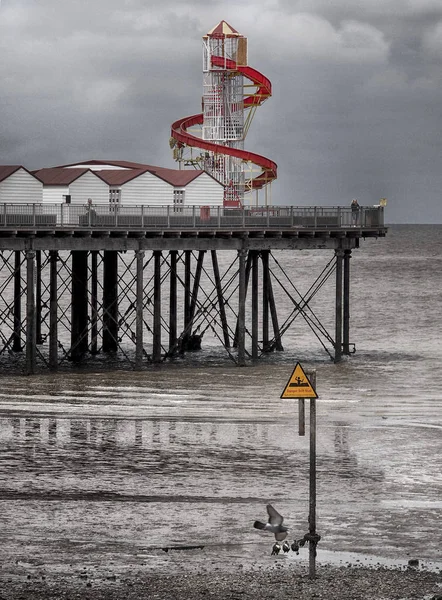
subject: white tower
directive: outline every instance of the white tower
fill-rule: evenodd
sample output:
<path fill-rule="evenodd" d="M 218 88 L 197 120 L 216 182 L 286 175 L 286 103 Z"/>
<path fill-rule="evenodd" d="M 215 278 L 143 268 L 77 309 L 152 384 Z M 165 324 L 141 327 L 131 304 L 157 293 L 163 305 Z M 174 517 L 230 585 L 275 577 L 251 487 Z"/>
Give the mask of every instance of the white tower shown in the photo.
<path fill-rule="evenodd" d="M 247 66 L 247 39 L 225 22 L 221 22 L 203 37 L 203 115 L 202 138 L 221 146 L 243 150 L 244 146 L 244 77 L 238 67 Z M 226 186 L 225 205 L 242 205 L 245 187 L 245 176 L 242 159 L 228 154 L 210 152 L 204 160 L 203 168 Z"/>

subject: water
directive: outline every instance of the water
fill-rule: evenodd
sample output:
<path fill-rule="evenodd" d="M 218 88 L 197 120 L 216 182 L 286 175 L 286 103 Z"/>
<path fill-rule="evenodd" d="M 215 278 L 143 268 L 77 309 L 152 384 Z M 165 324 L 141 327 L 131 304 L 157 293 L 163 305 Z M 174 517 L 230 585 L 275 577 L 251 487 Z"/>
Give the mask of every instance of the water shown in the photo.
<path fill-rule="evenodd" d="M 201 545 L 213 549 L 218 560 L 269 555 L 273 540 L 252 527 L 253 520 L 265 518 L 265 504 L 270 501 L 286 518 L 292 540 L 307 533 L 309 438 L 297 435 L 297 401 L 279 399 L 296 361 L 316 370 L 318 397 L 318 487 L 317 528 L 322 537 L 318 550 L 318 561 L 322 556 L 372 555 L 406 562 L 411 557 L 439 564 L 441 543 L 442 476 L 442 387 L 440 331 L 442 326 L 442 226 L 393 226 L 386 239 L 363 241 L 351 260 L 352 337 L 358 352 L 338 365 L 333 364 L 315 337 L 298 323 L 284 337 L 285 352 L 265 357 L 253 366 L 238 368 L 208 339 L 203 342 L 204 351 L 176 364 L 139 373 L 127 371 L 40 374 L 31 378 L 15 375 L 3 376 L 0 394 L 0 458 L 1 556 L 3 564 L 45 564 L 56 570 L 70 564 L 137 563 L 167 570 L 176 559 L 159 550 L 164 547 Z M 293 280 L 306 283 L 323 267 L 329 255 L 319 252 L 280 256 Z M 333 281 L 315 299 L 314 309 L 328 325 L 333 322 Z"/>

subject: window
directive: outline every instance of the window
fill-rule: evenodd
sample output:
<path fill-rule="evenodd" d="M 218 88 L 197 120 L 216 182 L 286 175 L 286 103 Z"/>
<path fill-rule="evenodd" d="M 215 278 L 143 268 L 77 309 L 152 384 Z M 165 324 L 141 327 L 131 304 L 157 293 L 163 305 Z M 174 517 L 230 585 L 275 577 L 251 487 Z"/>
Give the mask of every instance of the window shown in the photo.
<path fill-rule="evenodd" d="M 120 201 L 120 198 L 121 194 L 119 189 L 111 189 L 110 188 L 109 193 L 110 212 L 117 212 Z"/>
<path fill-rule="evenodd" d="M 174 203 L 173 212 L 183 212 L 184 198 L 184 194 L 185 194 L 184 190 L 174 190 L 174 197 L 173 201 Z"/>

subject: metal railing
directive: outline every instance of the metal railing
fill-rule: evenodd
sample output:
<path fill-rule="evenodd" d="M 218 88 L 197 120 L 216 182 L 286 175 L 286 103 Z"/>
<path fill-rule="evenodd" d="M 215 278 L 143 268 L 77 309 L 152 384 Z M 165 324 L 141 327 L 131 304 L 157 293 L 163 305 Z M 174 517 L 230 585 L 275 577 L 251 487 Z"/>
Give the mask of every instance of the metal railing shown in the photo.
<path fill-rule="evenodd" d="M 380 206 L 361 206 L 356 214 L 350 207 L 297 207 L 293 206 L 251 207 L 240 209 L 226 209 L 222 207 L 196 206 L 129 206 L 102 204 L 92 205 L 57 203 L 1 203 L 0 208 L 0 229 L 15 228 L 58 229 L 62 228 L 77 229 L 141 229 L 145 230 L 168 229 L 278 229 L 305 228 L 328 229 L 358 227 L 363 228 L 371 228 L 384 227 L 384 208 Z"/>

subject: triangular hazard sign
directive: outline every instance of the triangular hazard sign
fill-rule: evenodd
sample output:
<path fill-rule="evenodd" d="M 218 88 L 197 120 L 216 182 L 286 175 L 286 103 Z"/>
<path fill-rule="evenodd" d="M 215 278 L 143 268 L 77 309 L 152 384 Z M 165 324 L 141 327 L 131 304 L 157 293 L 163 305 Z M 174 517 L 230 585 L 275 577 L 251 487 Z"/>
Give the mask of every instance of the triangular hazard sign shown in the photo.
<path fill-rule="evenodd" d="M 298 362 L 283 392 L 280 397 L 285 399 L 292 398 L 299 399 L 318 398 L 317 394 L 300 364 Z"/>

